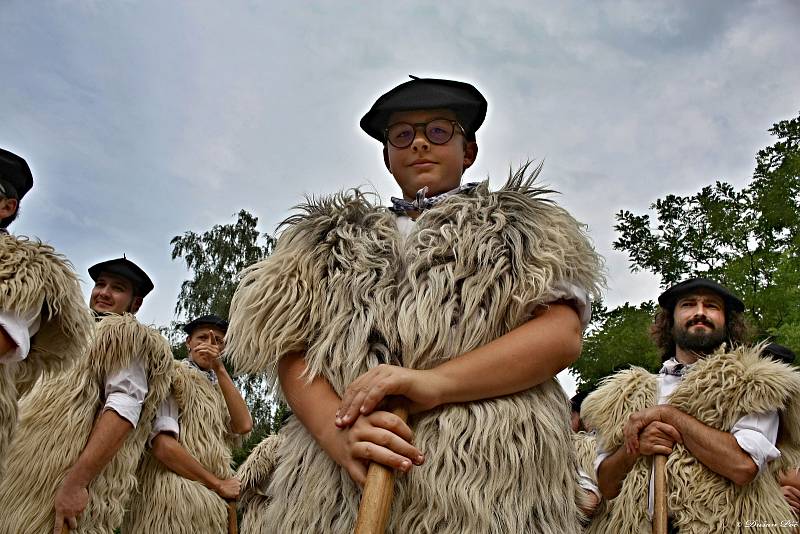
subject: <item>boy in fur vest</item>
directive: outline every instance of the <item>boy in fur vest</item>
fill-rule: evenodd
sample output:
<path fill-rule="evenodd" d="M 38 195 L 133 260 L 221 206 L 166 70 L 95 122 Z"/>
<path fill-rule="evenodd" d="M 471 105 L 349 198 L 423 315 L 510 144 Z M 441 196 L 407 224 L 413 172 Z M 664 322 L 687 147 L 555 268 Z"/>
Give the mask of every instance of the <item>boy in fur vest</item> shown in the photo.
<path fill-rule="evenodd" d="M 0 149 L 0 479 L 2 479 L 8 446 L 17 420 L 17 401 L 32 385 L 43 371 L 57 372 L 69 366 L 85 349 L 92 326 L 91 317 L 84 303 L 77 277 L 68 261 L 51 247 L 38 241 L 9 234 L 7 228 L 17 216 L 22 199 L 33 186 L 33 177 L 27 162 L 16 154 Z"/>
<path fill-rule="evenodd" d="M 60 533 L 64 525 L 81 533 L 108 533 L 121 524 L 128 497 L 135 487 L 135 470 L 144 447 L 156 408 L 168 393 L 172 358 L 168 344 L 158 331 L 138 323 L 133 316 L 154 286 L 145 272 L 130 260 L 119 258 L 94 265 L 88 271 L 95 284 L 91 292 L 90 307 L 98 319 L 88 348 L 65 373 L 44 376 L 21 401 L 19 424 L 9 451 L 6 477 L 0 483 L 0 500 L 4 513 L 0 515 L 0 532 L 23 532 L 35 534 Z"/>
<path fill-rule="evenodd" d="M 215 315 L 204 315 L 183 326 L 187 336 L 188 359 L 173 362 L 174 375 L 171 393 L 159 408 L 150 437 L 151 448 L 138 469 L 139 490 L 134 497 L 122 531 L 128 533 L 215 534 L 225 532 L 227 525 L 227 511 L 224 500 L 237 499 L 241 486 L 231 467 L 231 449 L 237 436 L 248 433 L 252 427 L 252 421 L 246 404 L 227 372 L 220 358 L 228 322 Z"/>
<path fill-rule="evenodd" d="M 784 522 L 792 520 L 792 510 L 784 498 L 776 477 L 785 467 L 796 465 L 800 452 L 800 429 L 797 424 L 800 413 L 800 375 L 783 363 L 761 357 L 761 348 L 739 345 L 744 342 L 743 302 L 722 285 L 698 277 L 671 287 L 658 298 L 661 307 L 652 332 L 663 354 L 664 366 L 657 377 L 639 368 L 619 372 L 608 379 L 583 402 L 582 418 L 598 430 L 598 455 L 595 463 L 599 488 L 604 497 L 613 500 L 596 515 L 588 532 L 650 532 L 652 512 L 652 457 L 657 454 L 668 455 L 666 474 L 671 530 L 683 533 L 718 533 L 737 532 L 752 522 L 759 524 L 759 532 L 787 532 Z M 778 433 L 780 419 L 788 422 Z"/>
<path fill-rule="evenodd" d="M 362 129 L 382 144 L 384 162 L 403 193 L 389 209 L 374 205 L 369 196 L 358 190 L 312 201 L 288 221 L 272 257 L 247 269 L 233 300 L 227 347 L 239 371 L 265 373 L 276 382 L 295 414 L 282 429 L 285 439 L 276 448 L 277 462 L 252 462 L 276 466 L 270 475 L 251 478 L 265 480 L 257 513 L 247 509 L 243 532 L 352 532 L 368 462 L 375 461 L 400 471 L 388 533 L 576 533 L 579 529 L 575 457 L 570 442 L 568 401 L 554 377 L 580 355 L 582 328 L 589 318 L 589 294 L 596 294 L 601 280 L 600 261 L 579 223 L 548 199 L 523 167 L 496 193 L 489 190 L 488 181 L 458 185 L 479 152 L 475 134 L 485 118 L 487 100 L 471 85 L 456 81 L 414 78 L 380 97 L 361 121 Z M 405 396 L 413 414 L 407 424 L 381 407 L 386 395 Z"/>

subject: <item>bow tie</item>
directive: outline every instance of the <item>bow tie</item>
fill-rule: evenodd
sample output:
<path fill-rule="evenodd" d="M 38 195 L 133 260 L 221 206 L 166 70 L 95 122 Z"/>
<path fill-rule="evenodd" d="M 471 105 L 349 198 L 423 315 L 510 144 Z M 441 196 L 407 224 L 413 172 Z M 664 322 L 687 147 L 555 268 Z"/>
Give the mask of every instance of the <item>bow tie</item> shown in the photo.
<path fill-rule="evenodd" d="M 452 190 L 441 194 L 426 198 L 428 187 L 424 187 L 417 192 L 414 201 L 409 201 L 391 196 L 392 205 L 388 209 L 396 214 L 404 214 L 408 212 L 422 212 L 435 206 L 451 196 L 461 193 L 471 193 L 481 182 L 470 182 Z"/>
<path fill-rule="evenodd" d="M 682 377 L 690 369 L 686 364 L 678 363 L 673 366 L 664 365 L 659 372 L 659 374 L 675 376 Z"/>

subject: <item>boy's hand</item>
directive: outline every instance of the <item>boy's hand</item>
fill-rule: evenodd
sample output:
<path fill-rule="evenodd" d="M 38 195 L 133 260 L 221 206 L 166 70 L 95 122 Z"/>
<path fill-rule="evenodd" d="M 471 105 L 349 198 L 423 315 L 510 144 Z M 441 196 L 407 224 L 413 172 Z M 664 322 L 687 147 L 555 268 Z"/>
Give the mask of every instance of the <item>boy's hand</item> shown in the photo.
<path fill-rule="evenodd" d="M 351 478 L 362 487 L 365 482 L 369 462 L 376 462 L 407 473 L 413 465 L 420 465 L 425 461 L 421 451 L 412 445 L 413 433 L 406 423 L 390 412 L 377 411 L 358 418 L 352 426 L 335 430 L 336 441 L 328 451 L 332 458 L 347 471 Z"/>
<path fill-rule="evenodd" d="M 370 414 L 375 410 L 384 398 L 390 395 L 404 396 L 409 402 L 409 413 L 416 413 L 432 409 L 439 404 L 438 391 L 435 375 L 432 370 L 414 370 L 392 365 L 381 364 L 360 376 L 350 384 L 344 394 L 339 408 L 336 415 L 336 426 L 343 427 L 353 424 L 362 415 Z"/>

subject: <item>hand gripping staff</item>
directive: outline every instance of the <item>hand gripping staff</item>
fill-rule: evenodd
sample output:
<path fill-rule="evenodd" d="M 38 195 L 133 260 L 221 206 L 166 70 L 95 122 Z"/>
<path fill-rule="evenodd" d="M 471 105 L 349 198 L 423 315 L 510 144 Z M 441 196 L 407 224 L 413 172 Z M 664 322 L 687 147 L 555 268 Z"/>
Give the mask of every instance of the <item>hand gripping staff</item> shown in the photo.
<path fill-rule="evenodd" d="M 667 534 L 667 502 L 666 479 L 666 467 L 667 455 L 657 454 L 654 458 L 654 505 L 652 525 L 652 530 L 653 534 Z"/>
<path fill-rule="evenodd" d="M 376 462 L 371 462 L 368 469 L 366 480 L 363 490 L 354 534 L 383 534 L 390 514 L 394 490 L 394 470 Z M 397 398 L 392 398 L 387 410 L 406 422 L 408 417 L 408 409 L 404 401 Z"/>

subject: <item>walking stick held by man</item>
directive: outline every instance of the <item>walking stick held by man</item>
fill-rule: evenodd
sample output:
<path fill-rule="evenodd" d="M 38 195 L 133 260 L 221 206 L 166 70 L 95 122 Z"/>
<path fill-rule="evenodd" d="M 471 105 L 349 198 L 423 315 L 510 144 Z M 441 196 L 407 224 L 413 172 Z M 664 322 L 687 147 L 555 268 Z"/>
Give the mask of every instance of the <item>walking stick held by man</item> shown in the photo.
<path fill-rule="evenodd" d="M 238 534 L 237 502 L 234 500 L 230 501 L 227 501 L 228 521 L 228 534 Z"/>
<path fill-rule="evenodd" d="M 393 469 L 373 461 L 369 466 L 363 490 L 354 534 L 383 534 L 391 511 L 391 506 L 394 495 L 394 480 L 395 474 Z M 408 408 L 402 398 L 392 398 L 387 410 L 406 422 L 408 417 Z"/>
<path fill-rule="evenodd" d="M 652 529 L 653 534 L 667 534 L 667 512 L 666 469 L 667 456 L 662 454 L 654 455 L 654 503 Z"/>

